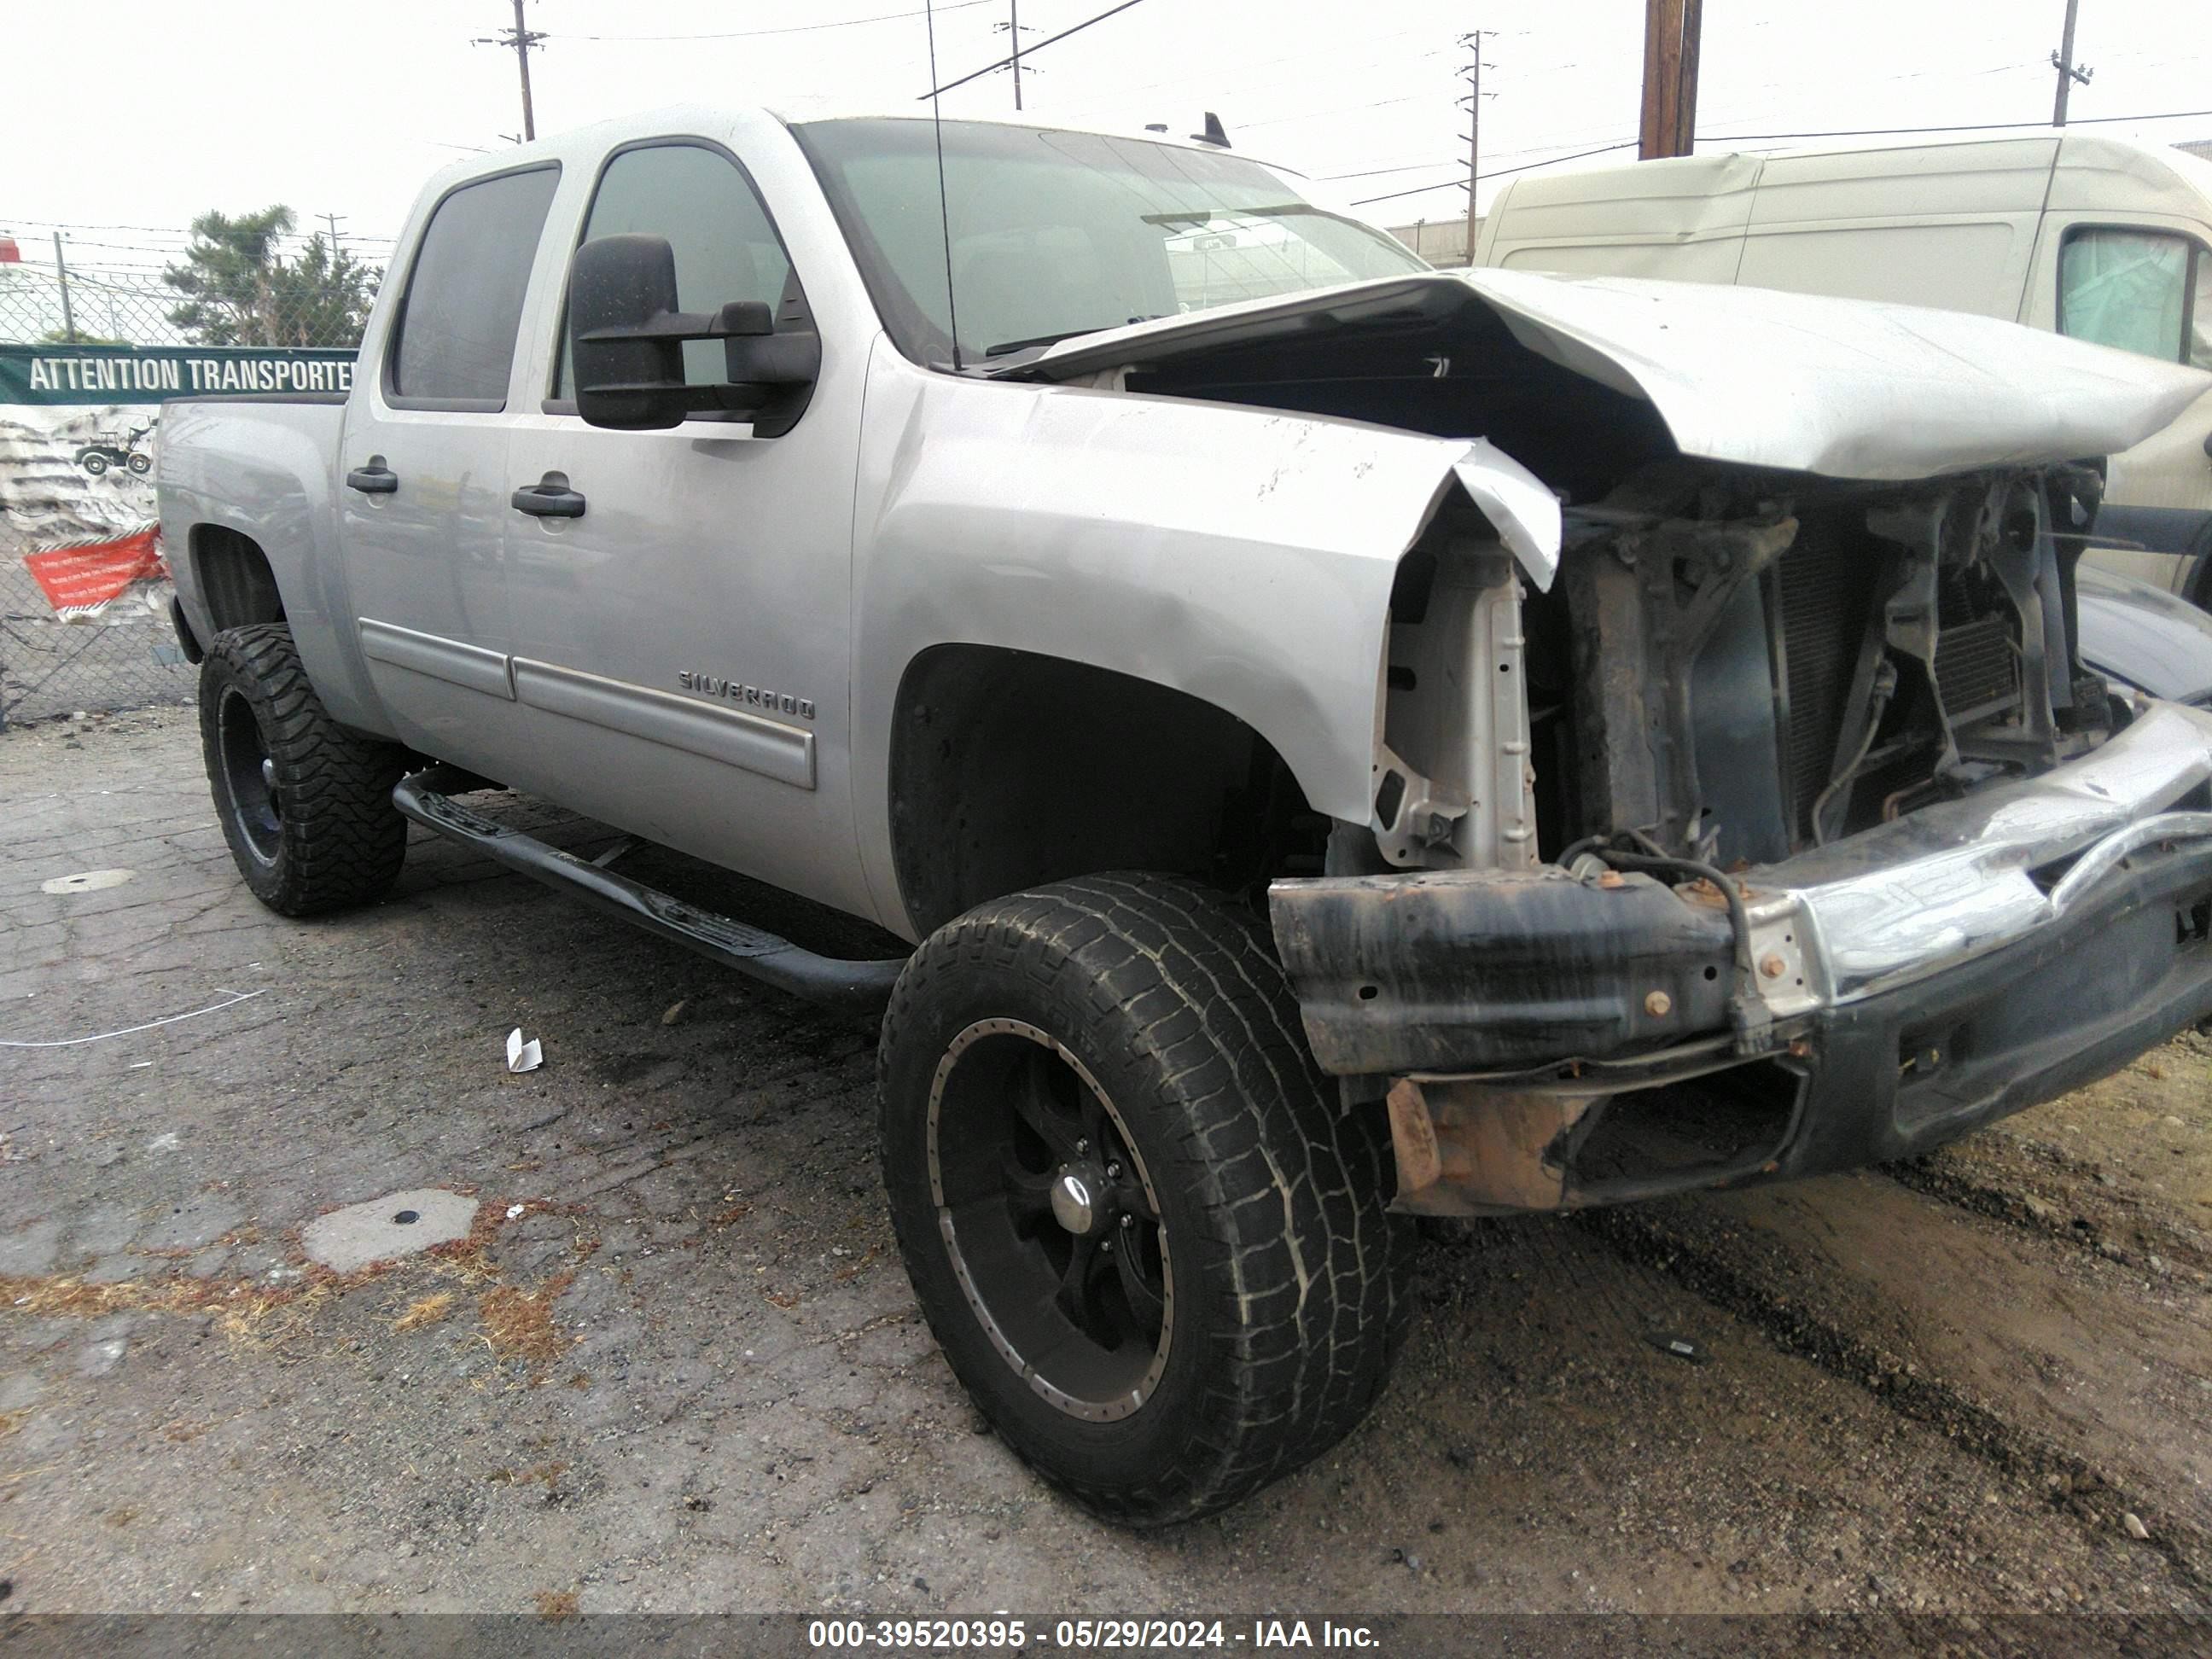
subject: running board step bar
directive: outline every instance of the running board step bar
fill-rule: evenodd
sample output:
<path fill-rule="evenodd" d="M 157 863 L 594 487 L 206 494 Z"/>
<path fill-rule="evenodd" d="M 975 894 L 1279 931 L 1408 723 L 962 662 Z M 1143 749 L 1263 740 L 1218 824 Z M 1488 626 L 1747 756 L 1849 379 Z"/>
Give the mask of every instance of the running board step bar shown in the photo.
<path fill-rule="evenodd" d="M 455 768 L 438 764 L 404 779 L 393 790 L 392 803 L 404 817 L 501 865 L 586 901 L 651 932 L 786 992 L 826 1005 L 856 1010 L 878 1010 L 886 1001 L 905 960 L 842 960 L 813 953 L 772 933 L 698 907 L 597 866 L 472 811 L 452 796 L 496 785 Z"/>

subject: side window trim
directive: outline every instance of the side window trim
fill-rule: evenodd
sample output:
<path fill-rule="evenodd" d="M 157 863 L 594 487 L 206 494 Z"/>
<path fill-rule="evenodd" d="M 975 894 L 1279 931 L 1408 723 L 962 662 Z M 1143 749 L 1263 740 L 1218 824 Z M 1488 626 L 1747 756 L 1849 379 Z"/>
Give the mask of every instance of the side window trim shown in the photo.
<path fill-rule="evenodd" d="M 2055 331 L 2068 338 L 2082 338 L 2068 332 L 2066 310 L 2066 252 L 2078 237 L 2102 233 L 2115 233 L 2167 239 L 2182 244 L 2189 254 L 2184 268 L 2180 332 L 2177 356 L 2173 359 L 2155 358 L 2152 361 L 2173 361 L 2185 365 L 2191 362 L 2190 349 L 2196 324 L 2196 295 L 2207 261 L 2212 260 L 2212 249 L 2189 231 L 2171 226 L 2122 221 L 2094 220 L 2071 222 L 2062 231 L 2053 269 Z"/>
<path fill-rule="evenodd" d="M 600 162 L 576 223 L 575 240 L 569 247 L 562 274 L 559 301 L 554 314 L 556 337 L 548 362 L 548 378 L 539 405 L 540 413 L 581 419 L 575 399 L 556 396 L 566 359 L 568 308 L 568 272 L 575 251 L 587 239 L 592 216 L 609 170 L 623 155 L 645 149 L 680 147 L 702 149 L 720 156 L 732 166 L 761 215 L 790 268 L 792 284 L 798 289 L 799 307 L 811 324 L 811 308 L 805 300 L 803 282 L 771 207 L 746 165 L 726 144 L 700 134 L 667 133 L 629 141 L 611 150 Z M 689 416 L 686 419 L 750 424 L 748 416 L 721 414 Z M 785 320 L 779 311 L 778 325 Z"/>
<path fill-rule="evenodd" d="M 441 210 L 458 194 L 477 185 L 534 173 L 550 172 L 557 179 L 563 168 L 556 159 L 522 164 L 462 179 L 440 195 L 424 216 L 421 231 L 408 251 L 407 264 L 391 324 L 386 331 L 375 384 L 378 397 L 388 409 L 408 411 L 499 413 L 507 410 L 508 388 L 503 387 L 499 398 L 414 398 L 394 391 L 396 364 L 404 337 L 409 307 L 423 247 Z M 514 362 L 520 358 L 519 331 L 515 350 L 510 356 L 509 381 L 512 385 Z M 539 228 L 539 241 L 543 241 L 550 212 Z"/>

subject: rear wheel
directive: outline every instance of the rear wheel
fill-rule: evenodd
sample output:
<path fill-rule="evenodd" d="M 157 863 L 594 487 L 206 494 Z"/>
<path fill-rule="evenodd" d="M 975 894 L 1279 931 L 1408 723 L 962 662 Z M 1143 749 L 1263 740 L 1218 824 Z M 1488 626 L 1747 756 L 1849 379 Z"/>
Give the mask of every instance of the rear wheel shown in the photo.
<path fill-rule="evenodd" d="M 308 681 L 286 626 L 263 624 L 222 631 L 210 643 L 201 667 L 199 711 L 205 763 L 218 815 L 238 868 L 258 898 L 283 915 L 301 916 L 367 903 L 381 895 L 398 872 L 406 851 L 407 822 L 392 804 L 391 793 L 403 774 L 403 750 L 349 732 L 331 719 Z"/>
<path fill-rule="evenodd" d="M 1216 1511 L 1322 1453 L 1354 1426 L 1382 1389 L 1407 1311 L 1404 1224 L 1388 1215 L 1388 1133 L 1378 1112 L 1341 1113 L 1304 1047 L 1292 998 L 1255 926 L 1212 892 L 1171 878 L 1100 875 L 1005 897 L 957 920 L 925 943 L 899 981 L 881 1046 L 884 1170 L 897 1237 L 920 1302 L 957 1375 L 990 1422 L 1021 1456 L 1096 1512 L 1127 1525 L 1161 1525 Z"/>

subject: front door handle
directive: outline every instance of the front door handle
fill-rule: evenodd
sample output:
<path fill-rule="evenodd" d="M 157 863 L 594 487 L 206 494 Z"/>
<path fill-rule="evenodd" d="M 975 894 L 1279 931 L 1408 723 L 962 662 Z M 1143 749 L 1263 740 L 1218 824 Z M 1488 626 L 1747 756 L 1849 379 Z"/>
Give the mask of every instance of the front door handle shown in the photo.
<path fill-rule="evenodd" d="M 372 495 L 397 493 L 399 482 L 397 475 L 388 469 L 383 454 L 373 454 L 366 464 L 349 471 L 345 481 L 348 487 L 361 493 Z"/>
<path fill-rule="evenodd" d="M 515 510 L 534 516 L 557 518 L 580 518 L 586 512 L 586 497 L 571 488 L 566 473 L 557 471 L 548 471 L 538 483 L 516 489 L 510 500 Z"/>

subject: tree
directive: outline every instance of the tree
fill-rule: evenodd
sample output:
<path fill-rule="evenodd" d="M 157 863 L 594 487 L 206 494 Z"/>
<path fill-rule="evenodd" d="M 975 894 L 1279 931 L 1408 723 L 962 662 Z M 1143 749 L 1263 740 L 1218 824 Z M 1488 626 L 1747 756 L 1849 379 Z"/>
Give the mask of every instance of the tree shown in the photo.
<path fill-rule="evenodd" d="M 296 223 L 291 210 L 280 204 L 234 218 L 216 210 L 202 215 L 192 222 L 193 239 L 180 264 L 168 265 L 161 279 L 186 297 L 167 313 L 168 319 L 202 344 L 270 347 L 356 346 L 381 272 L 314 234 L 298 255 L 288 260 L 278 246 Z"/>

